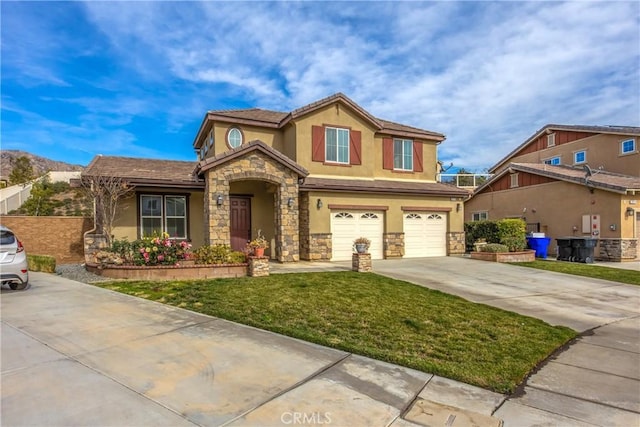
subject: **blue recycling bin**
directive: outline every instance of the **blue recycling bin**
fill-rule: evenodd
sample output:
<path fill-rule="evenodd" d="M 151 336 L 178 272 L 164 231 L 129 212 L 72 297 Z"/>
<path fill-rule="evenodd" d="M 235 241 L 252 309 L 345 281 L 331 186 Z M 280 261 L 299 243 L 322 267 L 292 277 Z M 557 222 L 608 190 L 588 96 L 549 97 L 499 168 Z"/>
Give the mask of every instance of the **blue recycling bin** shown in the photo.
<path fill-rule="evenodd" d="M 551 241 L 551 238 L 545 237 L 527 237 L 527 241 L 530 249 L 535 250 L 535 254 L 536 258 L 540 258 L 547 259 L 547 249 Z"/>

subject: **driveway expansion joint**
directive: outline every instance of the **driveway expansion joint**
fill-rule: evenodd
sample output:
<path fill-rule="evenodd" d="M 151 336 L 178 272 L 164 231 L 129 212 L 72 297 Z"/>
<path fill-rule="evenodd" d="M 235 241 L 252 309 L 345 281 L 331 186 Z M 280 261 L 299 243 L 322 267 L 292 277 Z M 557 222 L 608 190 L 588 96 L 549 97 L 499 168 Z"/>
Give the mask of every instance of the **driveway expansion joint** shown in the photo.
<path fill-rule="evenodd" d="M 607 407 L 617 410 L 625 411 L 633 413 L 640 414 L 640 411 L 620 407 L 603 402 L 598 400 L 590 399 L 585 397 L 572 395 L 565 393 L 561 393 L 547 388 L 543 388 L 535 385 L 527 385 L 527 387 L 540 391 L 553 394 L 553 395 L 566 397 L 583 401 Z M 519 404 L 527 406 L 534 407 L 522 402 L 516 402 Z M 545 410 L 537 407 L 535 409 Z M 563 416 L 569 416 L 567 415 L 563 414 Z"/>

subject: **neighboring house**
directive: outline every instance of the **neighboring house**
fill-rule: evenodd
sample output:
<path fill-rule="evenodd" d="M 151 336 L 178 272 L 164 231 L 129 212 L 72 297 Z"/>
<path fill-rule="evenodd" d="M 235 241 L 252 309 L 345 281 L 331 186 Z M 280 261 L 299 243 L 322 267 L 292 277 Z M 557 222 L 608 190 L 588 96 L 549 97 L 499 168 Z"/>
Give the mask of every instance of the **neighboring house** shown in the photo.
<path fill-rule="evenodd" d="M 294 262 L 300 260 L 351 260 L 353 240 L 364 235 L 372 241 L 370 252 L 374 259 L 401 257 L 441 256 L 464 253 L 463 202 L 469 192 L 452 186 L 436 182 L 437 164 L 437 146 L 446 138 L 442 134 L 382 120 L 373 116 L 343 94 L 339 93 L 290 112 L 276 112 L 255 108 L 239 110 L 208 111 L 192 144 L 200 157 L 198 163 L 159 161 L 96 156 L 84 174 L 107 173 L 124 178 L 136 187 L 136 197 L 123 203 L 123 214 L 116 223 L 115 237 L 133 239 L 163 230 L 178 238 L 190 239 L 196 247 L 202 244 L 225 244 L 240 250 L 260 231 L 271 241 L 270 256 L 282 262 Z"/>
<path fill-rule="evenodd" d="M 640 258 L 640 156 L 639 147 L 640 127 L 631 127 L 546 125 L 489 170 L 495 176 L 477 189 L 465 205 L 465 221 L 518 217 L 525 219 L 530 231 L 540 231 L 553 238 L 569 236 L 591 236 L 600 239 L 595 255 L 603 260 L 622 261 Z M 550 248 L 550 253 L 556 253 L 555 241 Z"/>

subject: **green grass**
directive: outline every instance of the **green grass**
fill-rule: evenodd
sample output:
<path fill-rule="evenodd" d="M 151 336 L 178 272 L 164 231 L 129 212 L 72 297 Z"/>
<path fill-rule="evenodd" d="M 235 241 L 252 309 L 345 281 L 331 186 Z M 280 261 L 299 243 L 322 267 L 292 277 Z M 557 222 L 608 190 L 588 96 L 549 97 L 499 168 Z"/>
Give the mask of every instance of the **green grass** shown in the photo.
<path fill-rule="evenodd" d="M 513 264 L 515 265 L 575 275 L 601 279 L 628 284 L 640 285 L 640 271 L 627 270 L 581 263 L 537 260 L 533 262 Z"/>
<path fill-rule="evenodd" d="M 316 343 L 458 380 L 503 393 L 511 392 L 535 366 L 560 346 L 576 336 L 576 332 L 564 327 L 553 327 L 540 320 L 480 304 L 475 304 L 458 297 L 370 273 L 333 272 L 274 275 L 265 277 L 195 281 L 153 282 L 121 282 L 99 283 L 95 285 L 249 325 Z"/>

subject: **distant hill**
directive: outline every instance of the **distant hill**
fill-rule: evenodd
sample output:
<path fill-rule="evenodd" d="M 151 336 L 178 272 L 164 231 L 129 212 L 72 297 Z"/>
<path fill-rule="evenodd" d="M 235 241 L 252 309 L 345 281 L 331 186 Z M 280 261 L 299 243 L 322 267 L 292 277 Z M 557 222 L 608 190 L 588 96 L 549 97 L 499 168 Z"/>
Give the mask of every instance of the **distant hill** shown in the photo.
<path fill-rule="evenodd" d="M 11 174 L 15 160 L 19 157 L 25 156 L 30 159 L 35 175 L 38 176 L 44 175 L 47 171 L 80 171 L 84 170 L 84 166 L 71 164 L 63 162 L 56 161 L 19 150 L 0 150 L 0 176 L 5 179 Z"/>

